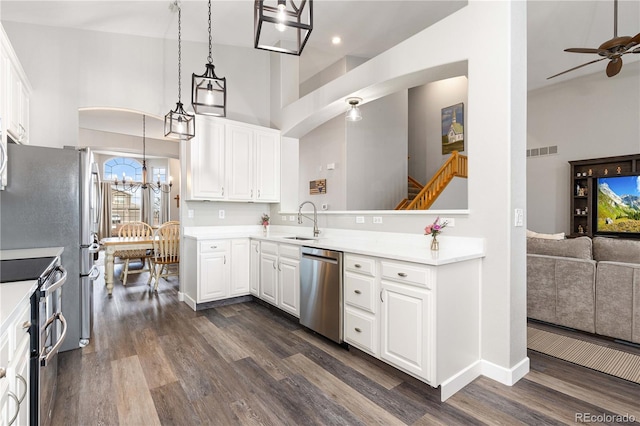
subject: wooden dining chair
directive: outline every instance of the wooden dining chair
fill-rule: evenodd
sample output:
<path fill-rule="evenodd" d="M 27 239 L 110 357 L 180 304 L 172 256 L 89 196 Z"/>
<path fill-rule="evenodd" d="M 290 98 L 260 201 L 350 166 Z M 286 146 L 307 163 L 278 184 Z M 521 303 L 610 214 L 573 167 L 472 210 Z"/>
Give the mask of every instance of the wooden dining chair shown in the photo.
<path fill-rule="evenodd" d="M 154 234 L 152 265 L 152 272 L 147 284 L 149 285 L 155 279 L 154 290 L 157 291 L 160 278 L 172 276 L 178 276 L 178 270 L 169 266 L 179 265 L 180 257 L 179 247 L 180 243 L 180 225 L 177 223 L 165 223 L 158 228 Z"/>
<path fill-rule="evenodd" d="M 150 259 L 152 255 L 151 251 L 145 247 L 144 249 L 126 250 L 122 250 L 114 252 L 114 256 L 124 260 L 124 266 L 120 275 L 120 279 L 125 287 L 127 280 L 129 274 L 147 272 L 152 272 Z M 138 221 L 123 224 L 119 230 L 118 237 L 150 237 L 154 234 L 152 229 L 148 224 Z M 143 265 L 143 269 L 129 269 L 131 259 L 140 259 Z"/>

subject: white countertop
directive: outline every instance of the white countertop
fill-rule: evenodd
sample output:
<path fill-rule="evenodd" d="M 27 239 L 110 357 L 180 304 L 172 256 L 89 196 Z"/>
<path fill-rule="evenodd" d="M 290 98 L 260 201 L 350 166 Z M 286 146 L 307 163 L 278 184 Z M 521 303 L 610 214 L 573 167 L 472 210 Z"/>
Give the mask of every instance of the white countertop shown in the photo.
<path fill-rule="evenodd" d="M 445 236 L 441 235 L 437 238 L 440 242 L 440 250 L 436 252 L 430 250 L 431 237 L 417 234 L 409 234 L 329 229 L 323 229 L 320 237 L 314 238 L 305 234 L 309 231 L 282 226 L 271 226 L 267 237 L 262 234 L 262 227 L 258 225 L 245 227 L 186 227 L 184 233 L 184 237 L 197 240 L 243 238 L 250 238 L 262 241 L 268 241 L 303 246 L 307 246 L 370 256 L 380 257 L 437 266 L 484 257 L 484 240 L 480 238 Z M 306 240 L 286 239 L 291 236 L 301 236 L 314 239 Z"/>
<path fill-rule="evenodd" d="M 0 284 L 0 334 L 4 333 L 9 324 L 13 322 L 15 316 L 19 314 L 18 308 L 28 301 L 37 286 L 37 280 L 4 283 Z M 6 260 L 56 256 L 61 255 L 64 249 L 63 247 L 53 247 L 49 248 L 40 248 L 7 250 L 0 250 L 0 260 Z"/>

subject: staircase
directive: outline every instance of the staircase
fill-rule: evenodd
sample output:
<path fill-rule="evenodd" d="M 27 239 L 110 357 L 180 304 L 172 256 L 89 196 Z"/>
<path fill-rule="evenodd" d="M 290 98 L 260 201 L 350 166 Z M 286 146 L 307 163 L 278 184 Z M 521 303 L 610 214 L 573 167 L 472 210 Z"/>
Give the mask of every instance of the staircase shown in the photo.
<path fill-rule="evenodd" d="M 467 165 L 468 161 L 467 156 L 460 155 L 458 151 L 453 151 L 449 158 L 434 175 L 428 183 L 422 187 L 418 194 L 412 197 L 412 186 L 418 187 L 422 186 L 409 176 L 409 187 L 408 198 L 404 199 L 396 206 L 395 210 L 425 210 L 430 208 L 437 198 L 444 190 L 448 184 L 455 177 L 468 178 Z"/>
<path fill-rule="evenodd" d="M 421 184 L 410 176 L 408 176 L 408 192 L 407 190 L 408 197 L 403 199 L 395 208 L 395 210 L 401 210 L 406 208 L 409 204 L 420 192 L 424 188 Z"/>

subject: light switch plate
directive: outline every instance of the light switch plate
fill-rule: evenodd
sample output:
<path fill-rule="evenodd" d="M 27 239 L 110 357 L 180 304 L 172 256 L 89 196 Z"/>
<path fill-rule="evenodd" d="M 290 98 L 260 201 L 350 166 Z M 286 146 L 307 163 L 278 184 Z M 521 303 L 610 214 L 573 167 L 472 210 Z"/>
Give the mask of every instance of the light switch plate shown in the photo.
<path fill-rule="evenodd" d="M 514 224 L 516 227 L 520 227 L 524 226 L 524 210 L 521 208 L 516 208 L 514 211 Z"/>
<path fill-rule="evenodd" d="M 290 215 L 289 217 L 289 221 L 295 221 L 296 219 L 297 218 L 293 215 Z"/>
<path fill-rule="evenodd" d="M 225 217 L 225 210 L 219 210 L 219 219 L 224 219 Z"/>
<path fill-rule="evenodd" d="M 359 224 L 364 224 L 365 222 L 365 220 L 363 216 L 356 216 L 356 223 Z"/>
<path fill-rule="evenodd" d="M 189 209 L 188 212 L 188 218 L 194 218 L 194 211 L 193 209 Z"/>
<path fill-rule="evenodd" d="M 382 224 L 382 217 L 373 217 L 373 223 L 376 224 Z"/>
<path fill-rule="evenodd" d="M 287 220 L 287 216 L 286 215 L 282 215 L 281 218 L 282 221 L 286 221 Z"/>

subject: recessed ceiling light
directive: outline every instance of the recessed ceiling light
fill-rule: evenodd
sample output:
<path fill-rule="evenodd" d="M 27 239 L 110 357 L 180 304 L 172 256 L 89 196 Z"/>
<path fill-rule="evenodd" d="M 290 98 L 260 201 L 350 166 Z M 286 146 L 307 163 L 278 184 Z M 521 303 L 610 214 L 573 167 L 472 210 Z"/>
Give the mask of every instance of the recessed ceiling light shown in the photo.
<path fill-rule="evenodd" d="M 337 36 L 333 36 L 331 42 L 332 40 L 332 44 L 337 45 L 342 43 L 341 37 Z"/>

